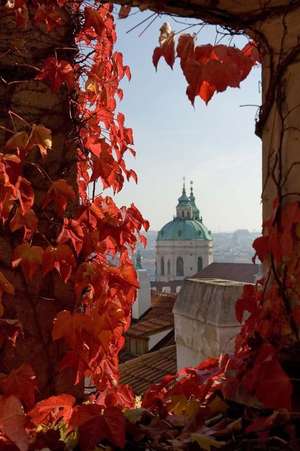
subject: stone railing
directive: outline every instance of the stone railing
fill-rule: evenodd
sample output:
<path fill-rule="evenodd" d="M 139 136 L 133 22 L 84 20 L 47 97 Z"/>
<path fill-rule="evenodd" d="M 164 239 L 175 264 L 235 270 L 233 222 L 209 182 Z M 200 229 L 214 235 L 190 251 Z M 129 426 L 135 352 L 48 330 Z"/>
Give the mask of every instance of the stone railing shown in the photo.
<path fill-rule="evenodd" d="M 183 287 L 178 295 L 175 305 L 173 309 L 175 325 L 175 332 L 177 359 L 177 365 L 178 369 L 185 367 L 195 366 L 203 360 L 209 357 L 217 357 L 220 353 L 232 352 L 234 348 L 235 337 L 238 333 L 240 329 L 240 323 L 236 321 L 235 312 L 235 303 L 242 291 L 244 283 L 219 279 L 191 279 L 185 279 Z"/>

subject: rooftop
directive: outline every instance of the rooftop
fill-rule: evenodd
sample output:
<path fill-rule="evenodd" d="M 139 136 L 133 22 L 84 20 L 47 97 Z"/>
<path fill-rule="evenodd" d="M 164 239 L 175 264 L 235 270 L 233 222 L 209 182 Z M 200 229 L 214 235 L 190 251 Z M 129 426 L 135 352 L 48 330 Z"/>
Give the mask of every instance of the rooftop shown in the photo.
<path fill-rule="evenodd" d="M 193 279 L 221 279 L 234 281 L 248 283 L 255 283 L 257 275 L 259 274 L 260 268 L 260 264 L 246 263 L 222 263 L 214 262 L 207 266 L 200 272 L 191 277 Z"/>
<path fill-rule="evenodd" d="M 167 374 L 175 374 L 177 369 L 176 360 L 176 346 L 172 345 L 163 348 L 157 351 L 145 354 L 120 365 L 120 382 L 123 384 L 129 384 L 136 395 L 141 395 L 152 384 L 160 382 L 161 378 Z"/>
<path fill-rule="evenodd" d="M 132 323 L 126 334 L 132 337 L 138 337 L 140 338 L 149 336 L 160 331 L 174 327 L 174 318 L 172 312 L 173 307 L 175 303 L 176 296 L 172 294 L 152 294 L 151 302 L 152 304 L 151 308 L 146 312 L 142 318 L 137 321 Z"/>

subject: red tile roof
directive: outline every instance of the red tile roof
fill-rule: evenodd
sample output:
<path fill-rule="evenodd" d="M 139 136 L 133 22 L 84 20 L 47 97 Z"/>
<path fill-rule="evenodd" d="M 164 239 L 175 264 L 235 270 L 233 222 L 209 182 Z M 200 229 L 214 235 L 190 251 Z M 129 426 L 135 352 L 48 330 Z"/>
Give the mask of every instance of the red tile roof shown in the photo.
<path fill-rule="evenodd" d="M 153 294 L 151 300 L 152 306 L 144 315 L 142 318 L 135 322 L 133 322 L 127 333 L 128 336 L 137 337 L 147 337 L 158 332 L 174 327 L 174 319 L 172 311 L 176 299 L 176 295 L 168 294 Z"/>
<path fill-rule="evenodd" d="M 259 273 L 260 265 L 251 263 L 220 263 L 216 262 L 211 264 L 206 267 L 200 272 L 189 278 L 192 279 L 203 279 L 214 278 L 249 283 L 254 283 L 257 275 Z"/>
<path fill-rule="evenodd" d="M 177 369 L 176 360 L 176 345 L 165 347 L 157 351 L 145 354 L 120 365 L 120 372 L 121 376 L 120 381 L 123 384 L 129 384 L 136 395 L 141 395 L 151 384 L 158 383 L 161 379 L 161 378 L 167 374 L 175 374 Z"/>

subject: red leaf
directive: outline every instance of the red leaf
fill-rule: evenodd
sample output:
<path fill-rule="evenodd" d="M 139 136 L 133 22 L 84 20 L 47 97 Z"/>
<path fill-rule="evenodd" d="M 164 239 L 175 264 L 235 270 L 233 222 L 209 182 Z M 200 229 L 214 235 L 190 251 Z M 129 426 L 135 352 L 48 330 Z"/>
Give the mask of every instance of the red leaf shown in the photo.
<path fill-rule="evenodd" d="M 175 41 L 173 37 L 165 41 L 160 47 L 156 47 L 153 54 L 152 60 L 155 67 L 157 70 L 158 63 L 161 57 L 164 57 L 165 61 L 172 69 L 175 61 Z"/>
<path fill-rule="evenodd" d="M 63 395 L 53 396 L 46 399 L 37 403 L 33 409 L 28 414 L 35 425 L 47 424 L 62 419 L 67 423 L 71 417 L 73 411 L 73 407 L 75 403 L 75 399 L 73 396 L 66 394 L 61 394 Z"/>
<path fill-rule="evenodd" d="M 44 65 L 40 72 L 36 77 L 37 80 L 45 80 L 49 82 L 51 87 L 54 91 L 58 91 L 61 86 L 65 83 L 70 90 L 74 88 L 75 78 L 74 69 L 72 65 L 68 61 L 64 60 L 59 60 L 54 57 L 50 57 L 45 60 Z"/>
<path fill-rule="evenodd" d="M 108 440 L 111 444 L 123 449 L 125 445 L 125 420 L 121 410 L 115 407 L 106 408 L 102 414 L 102 408 L 97 405 L 90 404 L 88 405 L 77 407 L 75 412 L 70 421 L 70 427 L 74 430 L 77 426 L 79 430 L 79 442 L 80 448 L 84 451 L 89 451 L 93 449 L 103 440 Z"/>
<path fill-rule="evenodd" d="M 49 203 L 53 203 L 56 211 L 58 215 L 63 216 L 69 202 L 75 201 L 75 193 L 71 185 L 67 183 L 65 179 L 59 179 L 54 181 L 49 189 L 43 202 L 43 207 L 46 207 Z"/>
<path fill-rule="evenodd" d="M 187 35 L 183 35 L 179 40 L 177 48 L 177 54 L 181 60 L 181 66 L 188 83 L 187 94 L 193 105 L 196 96 L 200 96 L 207 104 L 215 92 L 222 92 L 228 87 L 239 87 L 240 82 L 247 76 L 252 67 L 256 62 L 249 49 L 240 50 L 236 48 L 222 45 L 213 46 L 209 45 L 198 46 L 194 49 L 194 37 Z"/>
<path fill-rule="evenodd" d="M 103 31 L 105 30 L 105 18 L 103 15 L 102 10 L 98 11 L 91 7 L 85 7 L 84 13 L 85 17 L 85 22 L 84 26 L 88 28 L 93 27 L 98 36 L 101 36 Z"/>
<path fill-rule="evenodd" d="M 134 408 L 135 402 L 135 397 L 133 391 L 129 385 L 121 385 L 121 384 L 111 388 L 103 392 L 100 392 L 97 398 L 97 404 L 103 405 L 111 407 L 116 407 L 120 409 L 129 408 Z"/>
<path fill-rule="evenodd" d="M 64 218 L 64 224 L 60 233 L 56 241 L 60 244 L 67 243 L 65 242 L 71 241 L 73 247 L 77 254 L 79 254 L 82 248 L 84 233 L 82 228 L 79 223 L 75 220 Z"/>
<path fill-rule="evenodd" d="M 50 32 L 55 28 L 61 25 L 63 21 L 61 16 L 60 9 L 56 5 L 52 5 L 38 4 L 34 18 L 36 23 L 39 24 L 45 24 L 47 31 Z"/>
<path fill-rule="evenodd" d="M 32 408 L 35 402 L 35 393 L 37 389 L 36 377 L 33 371 L 31 366 L 28 364 L 23 364 L 17 369 L 13 370 L 6 376 L 0 378 L 0 388 L 3 393 L 8 396 L 10 395 L 14 395 L 21 400 L 24 405 L 28 408 Z"/>
<path fill-rule="evenodd" d="M 261 63 L 261 55 L 260 55 L 256 44 L 254 43 L 256 42 L 251 41 L 246 44 L 242 50 L 243 54 L 251 59 L 256 63 L 256 62 Z"/>
<path fill-rule="evenodd" d="M 24 228 L 24 232 L 23 239 L 30 239 L 33 233 L 37 230 L 38 220 L 33 210 L 31 209 L 27 211 L 27 212 L 23 214 L 20 207 L 18 207 L 15 214 L 11 220 L 9 224 L 10 229 L 13 233 L 14 232 L 20 229 Z"/>
<path fill-rule="evenodd" d="M 255 239 L 252 245 L 258 256 L 262 263 L 265 260 L 268 255 L 270 251 L 268 238 L 264 236 L 262 236 Z"/>
<path fill-rule="evenodd" d="M 277 409 L 285 408 L 291 410 L 292 393 L 293 389 L 291 381 L 287 374 L 283 370 L 277 358 L 275 349 L 270 344 L 263 344 L 260 349 L 252 369 L 247 371 L 242 383 L 249 392 L 255 394 L 258 400 L 262 402 L 266 408 Z"/>
<path fill-rule="evenodd" d="M 29 442 L 26 432 L 25 427 L 25 417 L 22 405 L 19 399 L 14 396 L 7 396 L 9 397 L 2 396 L 0 399 L 0 429 L 3 433 L 6 436 L 14 443 L 17 445 L 20 451 L 27 451 Z"/>
<path fill-rule="evenodd" d="M 31 184 L 28 180 L 23 177 L 19 177 L 17 182 L 16 184 L 16 188 L 18 193 L 18 197 L 21 209 L 23 214 L 24 214 L 29 210 L 30 210 L 34 203 L 34 194 L 33 189 Z"/>
<path fill-rule="evenodd" d="M 39 246 L 31 246 L 27 243 L 20 245 L 15 248 L 13 257 L 12 266 L 16 267 L 20 264 L 25 277 L 27 280 L 31 281 L 41 265 L 43 260 L 43 256 L 44 250 Z"/>
<path fill-rule="evenodd" d="M 62 244 L 55 248 L 50 246 L 45 250 L 43 257 L 43 264 L 42 268 L 44 274 L 46 274 L 54 269 L 60 274 L 64 282 L 66 283 L 70 277 L 73 269 L 76 265 L 75 257 L 73 252 L 69 246 L 65 244 Z"/>
<path fill-rule="evenodd" d="M 181 59 L 181 66 L 183 67 L 185 63 L 188 59 L 193 57 L 194 53 L 195 44 L 195 40 L 194 37 L 189 34 L 183 34 L 179 36 L 176 52 L 177 52 L 177 56 Z"/>
<path fill-rule="evenodd" d="M 239 322 L 242 322 L 244 312 L 247 311 L 251 313 L 255 313 L 257 310 L 257 305 L 256 294 L 257 296 L 256 288 L 254 285 L 250 285 L 246 284 L 243 288 L 243 292 L 241 297 L 236 301 L 235 309 L 236 317 Z"/>

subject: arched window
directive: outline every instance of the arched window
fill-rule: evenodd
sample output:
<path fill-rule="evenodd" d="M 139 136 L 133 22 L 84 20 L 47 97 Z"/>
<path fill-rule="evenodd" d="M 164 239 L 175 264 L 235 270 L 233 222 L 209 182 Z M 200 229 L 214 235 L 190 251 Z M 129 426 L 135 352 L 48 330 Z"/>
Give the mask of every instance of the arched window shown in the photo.
<path fill-rule="evenodd" d="M 183 259 L 182 257 L 178 257 L 176 261 L 176 275 L 179 276 L 184 276 L 184 264 Z"/>
<path fill-rule="evenodd" d="M 170 275 L 171 271 L 171 267 L 170 260 L 168 260 L 167 265 L 167 274 Z"/>
<path fill-rule="evenodd" d="M 164 262 L 164 258 L 162 256 L 161 259 L 161 275 L 164 276 L 165 274 Z"/>
<path fill-rule="evenodd" d="M 198 272 L 202 271 L 203 267 L 203 261 L 202 257 L 198 257 L 198 261 L 197 266 Z"/>

